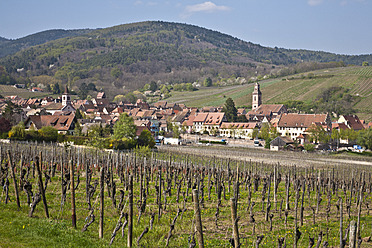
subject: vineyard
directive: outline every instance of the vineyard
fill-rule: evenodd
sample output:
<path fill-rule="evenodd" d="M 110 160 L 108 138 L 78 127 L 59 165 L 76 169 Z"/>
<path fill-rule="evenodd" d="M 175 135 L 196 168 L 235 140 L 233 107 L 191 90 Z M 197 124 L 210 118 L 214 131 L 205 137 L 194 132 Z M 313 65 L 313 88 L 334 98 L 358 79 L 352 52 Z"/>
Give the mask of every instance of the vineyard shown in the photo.
<path fill-rule="evenodd" d="M 8 85 L 0 85 L 0 95 L 4 96 L 11 96 L 16 95 L 23 98 L 28 98 L 43 97 L 48 95 L 51 93 L 39 92 L 31 92 L 25 89 L 20 89 L 12 87 L 14 86 Z"/>
<path fill-rule="evenodd" d="M 139 149 L 129 152 L 112 152 L 74 147 L 20 143 L 14 144 L 0 144 L 0 180 L 2 189 L 0 208 L 0 225 L 1 247 L 109 247 L 291 247 L 371 247 L 372 221 L 370 210 L 372 203 L 371 167 L 350 165 L 314 167 L 310 165 L 299 167 L 270 164 L 201 155 Z"/>

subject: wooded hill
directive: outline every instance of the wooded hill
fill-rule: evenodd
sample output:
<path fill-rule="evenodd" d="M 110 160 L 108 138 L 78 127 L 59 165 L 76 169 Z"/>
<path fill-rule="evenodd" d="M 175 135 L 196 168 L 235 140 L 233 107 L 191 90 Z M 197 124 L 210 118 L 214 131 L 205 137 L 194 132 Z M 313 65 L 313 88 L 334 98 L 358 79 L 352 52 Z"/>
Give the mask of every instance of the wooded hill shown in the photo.
<path fill-rule="evenodd" d="M 63 84 L 68 83 L 73 89 L 78 90 L 81 84 L 91 82 L 95 83 L 98 89 L 102 88 L 110 97 L 143 87 L 147 83 L 152 81 L 171 84 L 200 82 L 209 77 L 216 83 L 232 78 L 245 78 L 247 82 L 257 78 L 282 76 L 317 69 L 342 66 L 346 64 L 360 64 L 365 61 L 372 63 L 372 55 L 356 56 L 337 55 L 331 53 L 263 47 L 259 45 L 244 41 L 222 33 L 191 25 L 156 21 L 120 25 L 109 28 L 92 30 L 55 30 L 42 32 L 16 40 L 0 39 L 0 56 L 13 54 L 0 59 L 0 65 L 4 66 L 10 78 L 21 82 L 38 84 L 44 83 L 47 76 L 52 82 L 56 80 Z M 2 84 L 10 84 L 12 80 L 5 80 Z M 42 75 L 43 81 L 39 80 Z"/>

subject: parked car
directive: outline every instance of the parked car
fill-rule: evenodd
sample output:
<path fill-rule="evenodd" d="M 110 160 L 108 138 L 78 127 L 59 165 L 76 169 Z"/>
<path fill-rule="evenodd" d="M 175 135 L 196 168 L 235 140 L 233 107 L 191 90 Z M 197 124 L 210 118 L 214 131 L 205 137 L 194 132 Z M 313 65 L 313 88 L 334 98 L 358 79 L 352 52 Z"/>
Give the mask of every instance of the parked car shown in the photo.
<path fill-rule="evenodd" d="M 254 140 L 254 145 L 255 147 L 259 147 L 262 146 L 262 145 L 259 140 Z"/>

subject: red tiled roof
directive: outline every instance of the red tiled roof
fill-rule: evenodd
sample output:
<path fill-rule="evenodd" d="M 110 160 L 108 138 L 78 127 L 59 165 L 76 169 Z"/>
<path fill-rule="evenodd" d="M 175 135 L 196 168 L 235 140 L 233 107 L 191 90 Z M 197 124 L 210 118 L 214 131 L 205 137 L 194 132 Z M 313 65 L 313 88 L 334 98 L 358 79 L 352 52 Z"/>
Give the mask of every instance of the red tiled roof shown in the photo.
<path fill-rule="evenodd" d="M 282 114 L 279 121 L 278 122 L 278 127 L 302 127 L 307 128 L 311 126 L 312 124 L 317 123 L 326 124 L 327 114 L 303 114 L 289 113 L 287 114 Z"/>
<path fill-rule="evenodd" d="M 349 129 L 347 125 L 344 123 L 332 123 L 332 129 L 342 129 L 344 130 Z"/>
<path fill-rule="evenodd" d="M 270 113 L 277 113 L 285 106 L 282 104 L 263 104 L 265 105 L 261 105 L 257 108 L 248 112 L 248 115 L 261 115 L 268 116 L 272 114 Z"/>
<path fill-rule="evenodd" d="M 223 121 L 224 115 L 226 114 L 222 113 L 208 113 L 208 115 L 204 123 L 206 125 L 220 125 Z"/>
<path fill-rule="evenodd" d="M 201 113 L 197 114 L 193 121 L 194 122 L 204 122 L 206 119 L 208 115 L 208 113 Z"/>
<path fill-rule="evenodd" d="M 354 115 L 343 115 L 343 116 L 347 123 L 346 124 L 351 128 L 354 130 L 360 130 L 364 129 L 364 127 L 360 120 L 359 120 L 358 116 Z"/>
<path fill-rule="evenodd" d="M 226 129 L 254 129 L 257 125 L 257 123 L 255 122 L 238 123 L 236 123 L 222 122 L 221 128 Z"/>
<path fill-rule="evenodd" d="M 39 115 L 29 116 L 26 120 L 26 125 L 31 123 L 30 122 L 34 124 L 37 129 L 40 129 L 45 126 L 51 126 L 55 128 L 59 131 L 66 131 L 70 129 L 76 115 L 72 114 L 71 115 L 65 116 L 44 115 Z"/>

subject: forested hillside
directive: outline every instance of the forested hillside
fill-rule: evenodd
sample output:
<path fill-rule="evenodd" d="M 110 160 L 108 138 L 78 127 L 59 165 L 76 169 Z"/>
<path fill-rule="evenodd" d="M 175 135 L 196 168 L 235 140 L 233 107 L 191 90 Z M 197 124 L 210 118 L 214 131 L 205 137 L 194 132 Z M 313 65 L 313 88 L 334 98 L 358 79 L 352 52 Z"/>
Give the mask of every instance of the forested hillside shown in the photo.
<path fill-rule="evenodd" d="M 26 48 L 62 38 L 68 37 L 72 37 L 82 35 L 92 31 L 88 29 L 70 30 L 55 29 L 57 30 L 51 30 L 40 32 L 35 34 L 29 35 L 25 37 L 13 40 L 0 37 L 0 58 L 5 56 L 14 54 L 19 51 Z"/>
<path fill-rule="evenodd" d="M 78 91 L 82 84 L 94 83 L 98 89 L 104 89 L 111 99 L 116 95 L 126 93 L 130 90 L 136 90 L 153 81 L 159 84 L 201 83 L 207 78 L 211 78 L 214 85 L 225 85 L 230 80 L 240 83 L 245 83 L 259 79 L 281 76 L 317 69 L 343 66 L 349 62 L 360 64 L 364 61 L 368 61 L 372 64 L 371 56 L 341 56 L 318 52 L 290 50 L 265 47 L 238 39 L 222 33 L 191 25 L 158 21 L 127 24 L 104 29 L 67 31 L 61 30 L 47 31 L 19 39 L 19 43 L 12 41 L 0 41 L 0 48 L 4 48 L 9 53 L 34 44 L 41 44 L 27 48 L 16 53 L 0 59 L 0 65 L 4 67 L 9 76 L 19 81 L 48 88 L 44 81 L 40 81 L 41 76 L 48 76 L 53 81 L 62 84 L 68 83 L 73 90 Z M 11 84 L 11 81 L 2 81 L 0 84 Z"/>

